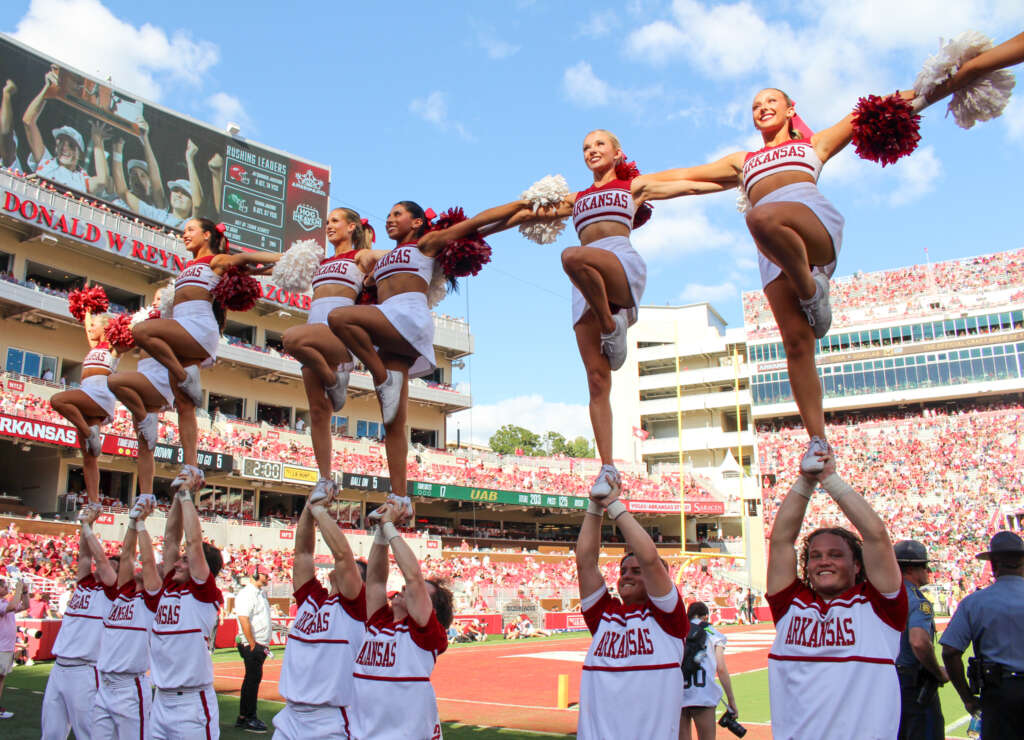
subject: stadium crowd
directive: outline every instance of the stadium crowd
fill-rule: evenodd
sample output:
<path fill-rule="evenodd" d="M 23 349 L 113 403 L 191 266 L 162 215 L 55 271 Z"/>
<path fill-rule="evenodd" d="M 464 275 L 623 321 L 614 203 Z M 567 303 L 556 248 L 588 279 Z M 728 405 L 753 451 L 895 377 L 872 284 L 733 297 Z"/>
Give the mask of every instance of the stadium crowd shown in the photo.
<path fill-rule="evenodd" d="M 1024 248 L 994 254 L 882 271 L 832 278 L 829 296 L 833 307 L 832 329 L 871 319 L 903 318 L 935 311 L 930 304 L 939 299 L 949 308 L 960 306 L 980 307 L 1005 302 L 1008 297 L 1015 300 L 1020 298 L 1019 286 L 1024 283 Z M 743 293 L 744 322 L 748 328 L 748 339 L 757 339 L 777 333 L 775 323 L 762 290 Z M 1003 295 L 1008 290 L 1015 291 L 1011 296 Z"/>
<path fill-rule="evenodd" d="M 844 476 L 869 499 L 888 524 L 893 540 L 914 539 L 924 543 L 932 557 L 933 583 L 954 596 L 971 592 L 987 583 L 987 574 L 973 556 L 994 532 L 1006 526 L 1000 515 L 1007 505 L 1019 500 L 1024 477 L 1020 464 L 1019 440 L 1024 422 L 1024 405 L 993 404 L 948 411 L 933 408 L 920 412 L 834 419 L 826 430 Z M 758 443 L 766 533 L 770 531 L 778 508 L 792 480 L 790 474 L 803 450 L 806 435 L 800 427 L 758 430 Z M 843 521 L 837 506 L 829 499 L 822 497 L 813 500 L 804 523 L 805 531 Z M 779 471 L 773 485 L 771 476 Z"/>

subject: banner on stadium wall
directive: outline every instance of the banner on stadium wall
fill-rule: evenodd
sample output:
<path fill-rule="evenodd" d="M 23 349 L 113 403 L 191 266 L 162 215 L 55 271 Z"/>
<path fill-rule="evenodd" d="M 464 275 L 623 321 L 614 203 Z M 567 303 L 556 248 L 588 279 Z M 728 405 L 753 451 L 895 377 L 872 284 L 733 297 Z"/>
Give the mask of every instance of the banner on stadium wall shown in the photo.
<path fill-rule="evenodd" d="M 285 540 L 294 540 L 294 531 L 290 530 L 282 529 L 279 533 L 279 538 Z"/>
<path fill-rule="evenodd" d="M 409 481 L 407 494 L 431 498 L 526 506 L 581 510 L 587 508 L 589 499 L 583 497 L 547 494 L 515 492 L 481 488 L 472 488 L 461 486 Z"/>
<path fill-rule="evenodd" d="M 115 523 L 115 514 L 107 512 L 109 513 L 102 513 L 97 516 L 96 521 L 97 524 L 112 525 Z"/>
<path fill-rule="evenodd" d="M 138 438 L 103 433 L 102 438 L 102 454 L 132 457 L 138 457 Z M 197 450 L 197 460 L 199 467 L 205 470 L 219 472 L 229 472 L 233 470 L 233 456 L 229 454 L 205 450 Z M 183 448 L 177 445 L 170 445 L 158 443 L 154 449 L 154 461 L 175 465 L 184 464 L 184 457 Z"/>
<path fill-rule="evenodd" d="M 24 392 L 25 388 L 24 382 L 13 380 L 8 380 L 8 390 L 13 391 L 20 392 Z"/>
<path fill-rule="evenodd" d="M 390 477 L 360 475 L 348 473 L 342 473 L 340 483 L 342 488 L 356 490 L 366 490 L 380 492 L 390 492 Z"/>
<path fill-rule="evenodd" d="M 0 79 L 12 81 L 18 88 L 13 98 L 15 159 L 2 165 L 41 177 L 165 227 L 181 230 L 193 214 L 224 223 L 231 243 L 252 249 L 280 253 L 296 240 L 312 238 L 322 243 L 328 206 L 330 168 L 250 142 L 138 98 L 134 94 L 88 76 L 0 34 Z M 32 125 L 22 120 L 36 96 L 43 95 L 43 107 Z M 96 162 L 102 161 L 109 174 L 105 185 Z"/>
<path fill-rule="evenodd" d="M 639 513 L 679 513 L 679 503 L 675 501 L 661 501 L 629 500 L 625 502 L 629 511 Z M 723 502 L 715 501 L 700 501 L 684 500 L 684 514 L 724 514 L 725 506 Z"/>
<path fill-rule="evenodd" d="M 74 427 L 60 425 L 49 422 L 12 416 L 0 413 L 0 436 L 5 436 L 71 447 L 79 447 L 78 434 Z"/>

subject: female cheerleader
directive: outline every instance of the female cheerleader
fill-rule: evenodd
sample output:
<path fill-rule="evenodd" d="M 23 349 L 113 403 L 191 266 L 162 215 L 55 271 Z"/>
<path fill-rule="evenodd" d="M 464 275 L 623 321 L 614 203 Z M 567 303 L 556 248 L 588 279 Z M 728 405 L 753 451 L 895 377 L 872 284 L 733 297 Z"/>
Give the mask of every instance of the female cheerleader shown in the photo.
<path fill-rule="evenodd" d="M 373 228 L 352 209 L 336 208 L 328 215 L 327 240 L 334 248 L 334 255 L 321 261 L 312 279 L 313 299 L 306 324 L 290 328 L 283 336 L 284 349 L 302 363 L 302 377 L 309 403 L 312 443 L 320 477 L 313 492 L 319 496 L 327 493 L 332 498 L 338 488 L 331 478 L 331 443 L 330 421 L 331 413 L 344 407 L 349 375 L 354 365 L 351 354 L 327 325 L 328 314 L 335 308 L 353 305 L 363 286 L 364 274 L 354 259 L 358 251 L 369 250 L 374 240 Z"/>
<path fill-rule="evenodd" d="M 185 226 L 183 240 L 186 248 L 194 257 L 185 266 L 175 282 L 173 318 L 153 319 L 141 322 L 132 329 L 137 344 L 169 372 L 178 413 L 178 426 L 185 462 L 181 472 L 171 485 L 176 488 L 188 483 L 192 489 L 201 485 L 203 477 L 196 464 L 198 430 L 194 410 L 203 403 L 199 378 L 199 365 L 211 366 L 216 357 L 223 317 L 216 315 L 212 292 L 226 270 L 232 267 L 246 268 L 251 265 L 269 265 L 279 261 L 281 254 L 245 253 L 230 255 L 224 252 L 228 242 L 223 233 L 224 227 L 205 218 L 191 219 Z"/>
<path fill-rule="evenodd" d="M 581 609 L 593 639 L 584 662 L 581 684 L 578 738 L 583 739 L 638 737 L 678 740 L 684 681 L 681 670 L 683 643 L 689 628 L 683 603 L 651 538 L 619 499 L 619 488 L 604 497 L 592 497 L 580 531 L 575 552 L 581 599 Z M 599 567 L 602 522 L 605 510 L 626 539 L 627 553 L 620 562 L 619 599 L 610 595 Z"/>
<path fill-rule="evenodd" d="M 62 391 L 51 397 L 50 402 L 52 408 L 75 426 L 81 440 L 83 456 L 83 473 L 88 501 L 91 506 L 99 507 L 99 472 L 97 459 L 101 452 L 100 426 L 112 422 L 116 400 L 108 385 L 108 378 L 117 366 L 119 358 L 118 353 L 104 338 L 104 331 L 111 318 L 108 314 L 96 317 L 87 312 L 84 320 L 85 330 L 90 349 L 82 363 L 82 377 L 80 389 Z"/>
<path fill-rule="evenodd" d="M 619 141 L 613 134 L 601 128 L 588 133 L 583 142 L 583 161 L 594 176 L 591 186 L 568 197 L 555 209 L 541 209 L 541 213 L 564 218 L 571 214 L 581 246 L 568 248 L 562 252 L 562 266 L 572 283 L 572 321 L 579 351 L 587 376 L 590 400 L 589 409 L 597 450 L 603 464 L 590 492 L 594 496 L 605 496 L 621 486 L 620 476 L 613 463 L 612 448 L 611 372 L 622 367 L 627 354 L 626 331 L 637 320 L 638 308 L 646 283 L 646 263 L 630 243 L 629 236 L 634 225 L 638 203 L 630 180 L 622 179 L 617 169 L 626 162 Z"/>
<path fill-rule="evenodd" d="M 437 658 L 448 646 L 446 632 L 453 619 L 452 594 L 441 582 L 423 577 L 416 555 L 394 526 L 404 517 L 404 510 L 390 500 L 381 508 L 382 522 L 376 533 L 367 562 L 365 593 L 367 619 L 365 635 L 356 655 L 353 676 L 355 680 L 354 729 L 352 736 L 358 740 L 431 740 L 442 736 L 435 693 L 429 680 Z M 389 547 L 406 585 L 388 602 L 387 591 Z"/>
<path fill-rule="evenodd" d="M 406 460 L 408 445 L 405 428 L 409 377 L 421 377 L 436 368 L 433 347 L 434 324 L 426 295 L 435 276 L 435 260 L 452 241 L 477 233 L 494 233 L 535 218 L 530 204 L 524 200 L 489 209 L 448 228 L 425 233 L 430 221 L 422 208 L 412 201 L 400 201 L 391 210 L 386 221 L 387 235 L 397 243 L 392 250 L 360 251 L 354 260 L 377 284 L 379 306 L 347 306 L 334 309 L 327 318 L 330 328 L 371 373 L 380 404 L 385 433 L 385 445 L 392 491 L 398 497 L 406 495 Z M 311 496 L 312 500 L 319 501 L 319 496 Z"/>

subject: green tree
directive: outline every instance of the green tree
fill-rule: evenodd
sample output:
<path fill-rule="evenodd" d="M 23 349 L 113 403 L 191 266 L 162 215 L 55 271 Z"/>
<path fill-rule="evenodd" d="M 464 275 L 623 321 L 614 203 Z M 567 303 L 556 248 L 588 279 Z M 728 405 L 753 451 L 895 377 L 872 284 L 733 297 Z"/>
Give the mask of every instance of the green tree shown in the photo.
<path fill-rule="evenodd" d="M 548 431 L 544 436 L 543 445 L 544 453 L 549 456 L 566 454 L 566 439 L 562 434 L 552 431 Z"/>
<path fill-rule="evenodd" d="M 517 450 L 522 450 L 525 455 L 536 456 L 544 453 L 541 437 L 527 429 L 507 423 L 497 430 L 489 439 L 489 444 L 492 450 L 500 454 L 515 454 Z"/>
<path fill-rule="evenodd" d="M 588 439 L 579 435 L 576 439 L 566 443 L 564 452 L 567 456 L 575 458 L 591 458 L 595 457 L 595 449 Z"/>

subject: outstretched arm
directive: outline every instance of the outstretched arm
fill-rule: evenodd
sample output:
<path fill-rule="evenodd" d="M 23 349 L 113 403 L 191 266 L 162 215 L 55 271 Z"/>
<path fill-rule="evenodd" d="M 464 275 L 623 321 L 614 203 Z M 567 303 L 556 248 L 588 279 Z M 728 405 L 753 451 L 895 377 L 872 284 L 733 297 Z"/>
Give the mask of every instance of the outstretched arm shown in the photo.
<path fill-rule="evenodd" d="M 852 141 L 854 113 L 850 113 L 835 125 L 817 132 L 811 138 L 811 144 L 816 153 L 823 163 L 827 161 L 838 153 Z M 908 103 L 914 99 L 915 95 L 914 90 L 904 90 L 897 93 Z"/>
<path fill-rule="evenodd" d="M 388 557 L 389 549 L 388 545 L 375 540 L 372 545 L 367 560 L 366 583 L 366 612 L 368 616 L 372 615 L 386 604 L 387 600 L 386 586 L 388 575 Z"/>
<path fill-rule="evenodd" d="M 80 512 L 82 540 L 85 544 L 95 564 L 96 575 L 105 586 L 113 586 L 117 581 L 118 574 L 114 570 L 106 556 L 102 545 L 92 530 L 91 526 L 95 521 L 99 512 L 99 508 L 86 507 Z"/>
<path fill-rule="evenodd" d="M 180 556 L 180 546 L 183 530 L 181 505 L 179 500 L 176 496 L 172 496 L 172 501 L 165 525 L 162 555 L 162 577 L 168 573 Z"/>
<path fill-rule="evenodd" d="M 217 274 L 221 274 L 230 267 L 245 267 L 270 265 L 279 261 L 283 255 L 279 253 L 249 252 L 241 252 L 236 254 L 218 254 L 211 261 L 210 266 Z"/>
<path fill-rule="evenodd" d="M 576 545 L 575 556 L 580 594 L 581 599 L 587 598 L 605 586 L 604 580 L 599 567 L 599 558 L 601 531 L 601 525 L 603 518 L 603 512 L 596 512 L 592 513 L 588 511 L 581 525 Z"/>
<path fill-rule="evenodd" d="M 736 187 L 738 183 L 735 175 L 731 183 L 726 181 L 714 182 L 681 179 L 673 180 L 643 179 L 650 176 L 642 175 L 632 181 L 632 193 L 635 203 L 639 205 L 650 200 L 663 200 L 685 196 L 719 192 Z"/>
<path fill-rule="evenodd" d="M 866 579 L 880 592 L 886 594 L 897 592 L 902 588 L 902 575 L 895 556 L 892 543 L 884 523 L 866 500 L 835 472 L 835 458 L 829 455 L 825 458 L 825 469 L 816 477 L 861 535 L 863 542 L 863 556 Z"/>
<path fill-rule="evenodd" d="M 208 162 L 208 167 L 210 171 L 211 177 L 212 197 L 215 211 L 219 214 L 221 213 L 221 199 L 223 187 L 224 165 L 224 158 L 220 153 L 216 153 Z"/>
<path fill-rule="evenodd" d="M 726 189 L 737 186 L 737 176 L 741 173 L 745 156 L 744 152 L 734 152 L 712 163 L 691 167 L 670 169 L 638 176 L 633 180 L 632 187 L 634 198 L 641 196 L 647 189 L 659 184 L 670 184 L 677 181 L 685 181 L 691 183 L 714 183 L 724 186 L 720 189 Z M 717 192 L 711 190 L 701 192 Z"/>
<path fill-rule="evenodd" d="M 120 558 L 116 584 L 120 588 L 134 578 L 136 546 L 137 542 L 137 532 L 135 526 L 136 520 L 130 518 L 125 534 L 120 553 Z"/>
<path fill-rule="evenodd" d="M 113 142 L 111 171 L 113 186 L 116 193 L 133 211 L 138 211 L 140 199 L 128 188 L 124 167 L 124 147 L 125 143 L 123 139 L 119 138 Z"/>
<path fill-rule="evenodd" d="M 93 151 L 93 156 L 95 176 L 88 179 L 88 190 L 92 193 L 101 193 L 108 189 L 108 184 L 110 180 L 108 164 L 104 143 L 104 137 L 110 132 L 107 124 L 94 121 L 90 125 L 90 135 Z"/>
<path fill-rule="evenodd" d="M 512 216 L 524 209 L 533 211 L 528 201 L 520 200 L 485 210 L 468 219 L 443 230 L 431 232 L 423 236 L 418 243 L 420 250 L 427 256 L 434 257 L 441 253 L 449 242 L 469 236 L 474 233 L 488 234 L 495 233 L 511 227 L 507 222 Z"/>
<path fill-rule="evenodd" d="M 162 579 L 156 563 L 152 540 L 145 526 L 145 520 L 153 510 L 153 503 L 148 503 L 143 506 L 139 515 L 135 521 L 139 558 L 142 568 L 143 584 L 145 589 L 151 593 L 159 590 L 162 584 Z"/>
<path fill-rule="evenodd" d="M 324 507 L 319 505 L 311 507 L 312 513 L 328 546 L 334 557 L 334 568 L 331 574 L 332 585 L 346 599 L 351 601 L 358 596 L 363 584 L 355 558 L 349 542 L 335 521 Z"/>
<path fill-rule="evenodd" d="M 936 87 L 926 98 L 929 105 L 957 91 L 973 82 L 979 77 L 999 69 L 1018 64 L 1024 61 L 1024 32 L 980 54 L 962 65 L 950 79 Z"/>
<path fill-rule="evenodd" d="M 648 533 L 619 500 L 620 492 L 614 491 L 603 499 L 605 508 L 614 519 L 615 524 L 626 540 L 627 546 L 637 560 L 642 571 L 648 595 L 653 598 L 659 598 L 668 595 L 674 588 L 670 573 L 662 560 L 652 539 Z"/>
<path fill-rule="evenodd" d="M 767 574 L 767 594 L 776 594 L 791 585 L 798 576 L 796 544 L 810 498 L 814 491 L 815 481 L 811 477 L 801 474 L 793 484 L 778 510 L 769 539 L 769 552 Z"/>
<path fill-rule="evenodd" d="M 197 145 L 190 139 L 187 142 L 185 156 L 188 177 L 192 191 L 193 218 L 199 217 L 204 203 L 204 195 L 201 182 L 198 175 L 198 171 L 195 164 L 195 158 L 199 149 Z"/>
<path fill-rule="evenodd" d="M 181 515 L 185 538 L 189 569 L 192 579 L 197 583 L 205 582 L 208 578 L 210 573 L 203 548 L 202 533 L 201 525 L 198 514 L 191 496 L 179 497 L 181 505 Z"/>
<path fill-rule="evenodd" d="M 41 113 L 46 101 L 46 95 L 50 87 L 58 87 L 58 72 L 59 68 L 55 65 L 51 65 L 50 71 L 46 73 L 43 87 L 36 97 L 30 102 L 23 115 L 23 121 L 28 145 L 37 166 L 41 163 L 45 155 L 45 145 L 38 124 L 38 118 Z"/>
<path fill-rule="evenodd" d="M 394 527 L 394 523 L 401 513 L 397 506 L 391 502 L 386 502 L 381 527 L 387 538 L 397 564 L 402 573 L 406 585 L 404 593 L 406 609 L 416 624 L 422 627 L 428 623 L 433 609 L 427 586 L 415 554 Z"/>
<path fill-rule="evenodd" d="M 140 118 L 137 124 L 141 132 L 140 137 L 144 152 L 151 188 L 151 202 L 154 207 L 164 209 L 168 207 L 168 201 L 158 162 L 149 137 L 149 124 L 144 118 Z"/>
<path fill-rule="evenodd" d="M 315 549 L 315 532 L 313 516 L 308 505 L 303 508 L 296 526 L 294 539 L 293 582 L 293 590 L 297 590 L 304 584 L 311 580 L 315 575 L 314 553 Z"/>

